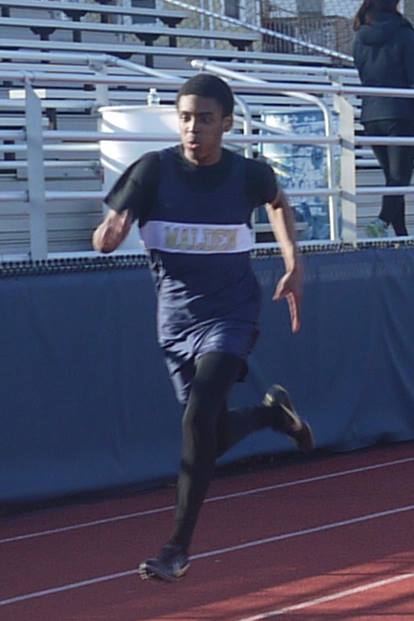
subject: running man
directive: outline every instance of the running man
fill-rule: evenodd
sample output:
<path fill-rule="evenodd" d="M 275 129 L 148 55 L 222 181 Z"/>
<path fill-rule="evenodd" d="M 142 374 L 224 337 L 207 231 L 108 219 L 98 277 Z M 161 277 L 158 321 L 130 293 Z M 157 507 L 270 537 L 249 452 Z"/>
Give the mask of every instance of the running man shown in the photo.
<path fill-rule="evenodd" d="M 302 292 L 302 270 L 295 242 L 293 219 L 286 197 L 279 188 L 272 168 L 265 163 L 242 157 L 222 147 L 222 135 L 232 127 L 234 102 L 232 92 L 227 83 L 215 76 L 201 73 L 188 80 L 180 89 L 176 99 L 181 145 L 146 154 L 128 168 L 115 184 L 105 200 L 110 209 L 103 222 L 94 232 L 93 243 L 95 250 L 106 253 L 116 250 L 137 220 L 148 255 L 158 298 L 157 328 L 158 338 L 178 400 L 183 405 L 181 466 L 177 486 L 177 501 L 173 532 L 157 556 L 144 561 L 138 566 L 141 577 L 173 581 L 184 575 L 189 566 L 189 549 L 199 512 L 213 475 L 216 459 L 251 432 L 266 427 L 289 435 L 303 453 L 309 453 L 314 446 L 311 428 L 296 413 L 286 390 L 278 385 L 271 386 L 258 407 L 229 410 L 227 406 L 228 395 L 234 384 L 245 376 L 247 369 L 246 361 L 257 337 L 260 305 L 260 289 L 250 262 L 252 239 L 250 224 L 253 209 L 265 203 L 271 225 L 282 251 L 286 272 L 277 284 L 274 299 L 287 298 L 293 333 L 300 329 L 300 303 Z"/>

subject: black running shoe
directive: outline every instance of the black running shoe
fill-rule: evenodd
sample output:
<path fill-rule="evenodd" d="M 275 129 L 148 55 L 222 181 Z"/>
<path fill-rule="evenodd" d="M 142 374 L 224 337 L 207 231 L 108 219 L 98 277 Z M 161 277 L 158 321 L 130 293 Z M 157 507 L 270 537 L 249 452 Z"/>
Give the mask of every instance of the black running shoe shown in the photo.
<path fill-rule="evenodd" d="M 184 576 L 190 565 L 188 557 L 181 547 L 173 544 L 167 544 L 162 549 L 160 553 L 157 557 L 148 559 L 140 564 L 138 568 L 139 575 L 143 579 L 154 578 L 170 582 L 173 582 Z"/>
<path fill-rule="evenodd" d="M 271 426 L 275 431 L 284 433 L 293 439 L 298 449 L 303 453 L 308 455 L 315 447 L 313 435 L 310 425 L 299 417 L 291 401 L 288 393 L 286 389 L 279 385 L 273 385 L 268 390 L 263 400 L 263 404 L 268 407 L 273 409 Z"/>

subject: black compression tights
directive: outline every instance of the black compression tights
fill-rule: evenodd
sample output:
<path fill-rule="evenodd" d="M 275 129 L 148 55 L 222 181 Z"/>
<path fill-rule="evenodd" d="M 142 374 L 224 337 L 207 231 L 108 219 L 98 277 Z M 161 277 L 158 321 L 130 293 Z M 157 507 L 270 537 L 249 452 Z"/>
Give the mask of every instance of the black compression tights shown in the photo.
<path fill-rule="evenodd" d="M 216 458 L 224 453 L 233 445 L 253 431 L 268 425 L 268 415 L 264 406 L 227 411 L 226 402 L 227 396 L 231 388 L 237 380 L 243 363 L 241 359 L 233 355 L 221 352 L 212 352 L 204 355 L 197 361 L 195 373 L 188 402 L 184 412 L 182 424 L 182 457 L 177 489 L 177 505 L 174 530 L 170 542 L 177 544 L 188 550 L 200 508 L 206 495 L 210 481 L 213 475 Z"/>

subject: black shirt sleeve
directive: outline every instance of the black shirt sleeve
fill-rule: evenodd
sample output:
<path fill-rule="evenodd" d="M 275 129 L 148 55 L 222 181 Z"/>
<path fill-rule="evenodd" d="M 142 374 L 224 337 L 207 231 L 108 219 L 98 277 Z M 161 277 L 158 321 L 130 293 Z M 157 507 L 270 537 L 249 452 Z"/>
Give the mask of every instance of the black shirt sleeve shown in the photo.
<path fill-rule="evenodd" d="M 248 185 L 247 187 L 248 195 L 256 207 L 260 206 L 273 201 L 277 195 L 278 187 L 276 176 L 271 166 L 260 160 L 249 159 L 247 162 L 247 181 Z"/>
<path fill-rule="evenodd" d="M 140 225 L 147 220 L 155 199 L 159 180 L 160 168 L 160 161 L 158 152 L 148 152 L 128 167 L 115 183 L 107 195 L 104 200 L 109 207 L 119 213 L 129 209 L 133 215 L 134 220 L 138 220 Z"/>

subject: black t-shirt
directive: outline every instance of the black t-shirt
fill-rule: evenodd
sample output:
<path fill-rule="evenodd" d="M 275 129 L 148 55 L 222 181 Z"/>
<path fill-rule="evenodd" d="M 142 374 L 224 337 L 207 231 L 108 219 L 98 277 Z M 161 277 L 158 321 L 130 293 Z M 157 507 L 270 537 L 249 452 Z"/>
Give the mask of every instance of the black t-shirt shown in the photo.
<path fill-rule="evenodd" d="M 160 172 L 160 151 L 155 151 L 147 153 L 128 167 L 114 185 L 106 197 L 104 202 L 118 213 L 129 209 L 141 227 L 150 216 L 152 206 L 156 198 Z M 220 184 L 226 177 L 230 169 L 232 152 L 222 148 L 222 157 L 218 163 L 208 166 L 196 166 L 184 158 L 181 145 L 173 149 L 177 173 L 185 182 L 199 191 L 209 191 Z M 271 167 L 264 162 L 259 160 L 247 159 L 246 191 L 250 202 L 257 206 L 273 201 L 277 193 L 277 184 L 275 175 Z"/>
<path fill-rule="evenodd" d="M 187 360 L 207 351 L 226 351 L 244 359 L 256 329 L 260 308 L 260 289 L 250 262 L 250 250 L 252 246 L 251 215 L 254 208 L 275 199 L 277 192 L 277 182 L 272 168 L 263 162 L 244 158 L 223 148 L 220 161 L 212 166 L 196 166 L 185 160 L 181 146 L 148 153 L 126 170 L 106 198 L 106 203 L 113 209 L 119 212 L 130 209 L 139 224 L 142 239 L 147 250 L 158 296 L 157 321 L 159 342 L 167 357 L 170 370 L 178 368 Z"/>

